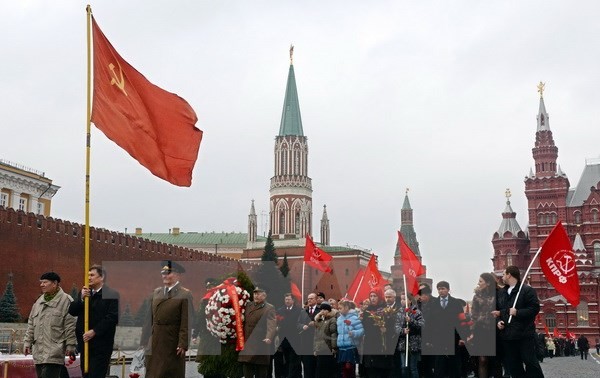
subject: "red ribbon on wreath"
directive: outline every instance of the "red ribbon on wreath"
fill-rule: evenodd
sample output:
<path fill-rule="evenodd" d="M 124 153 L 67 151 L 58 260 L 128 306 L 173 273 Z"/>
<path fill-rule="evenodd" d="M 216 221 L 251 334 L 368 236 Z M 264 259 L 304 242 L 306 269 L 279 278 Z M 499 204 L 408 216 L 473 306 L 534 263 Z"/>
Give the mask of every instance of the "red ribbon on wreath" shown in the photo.
<path fill-rule="evenodd" d="M 244 348 L 245 342 L 241 314 L 241 309 L 239 303 L 239 298 L 237 293 L 236 288 L 233 284 L 226 281 L 226 286 L 227 294 L 229 295 L 232 306 L 235 311 L 235 320 L 236 342 L 236 351 L 240 351 Z"/>

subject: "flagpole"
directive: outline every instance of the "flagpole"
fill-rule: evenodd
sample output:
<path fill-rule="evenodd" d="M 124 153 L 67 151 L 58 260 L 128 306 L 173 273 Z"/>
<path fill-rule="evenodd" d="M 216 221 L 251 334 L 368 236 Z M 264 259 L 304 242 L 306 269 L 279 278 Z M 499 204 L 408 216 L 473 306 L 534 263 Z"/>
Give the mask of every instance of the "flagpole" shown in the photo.
<path fill-rule="evenodd" d="M 305 261 L 303 261 L 302 274 L 302 287 L 301 289 L 302 293 L 301 303 L 304 303 L 305 298 L 304 295 L 304 289 L 305 271 Z"/>
<path fill-rule="evenodd" d="M 408 301 L 407 288 L 406 277 L 403 273 L 404 292 L 405 298 L 405 319 L 407 315 L 408 317 L 408 310 Z M 404 336 L 406 336 L 405 351 L 405 367 L 408 367 L 408 361 L 409 341 L 409 335 L 408 333 Z M 408 320 L 407 322 L 407 329 L 408 327 Z"/>
<path fill-rule="evenodd" d="M 512 308 L 515 308 L 520 294 L 521 293 L 521 289 L 525 280 L 529 273 L 534 263 L 541 251 L 542 247 L 540 247 L 532 259 L 530 264 L 521 280 L 521 282 L 514 302 Z M 508 324 L 510 324 L 512 319 L 512 315 L 510 315 L 508 320 Z"/>
<path fill-rule="evenodd" d="M 84 239 L 84 286 L 89 287 L 89 281 L 88 274 L 90 262 L 90 226 L 89 222 L 90 216 L 90 168 L 91 146 L 91 21 L 92 13 L 91 6 L 88 4 L 86 8 L 87 14 L 87 91 L 86 95 L 87 99 L 86 138 L 86 156 L 85 195 L 85 216 Z M 84 333 L 89 330 L 89 296 L 84 297 Z M 89 342 L 84 342 L 84 351 L 83 372 L 87 373 L 89 369 Z"/>
<path fill-rule="evenodd" d="M 362 285 L 362 283 L 364 279 L 365 273 L 366 275 L 366 269 L 363 273 L 353 297 L 352 301 L 355 302 L 356 297 L 359 292 Z"/>

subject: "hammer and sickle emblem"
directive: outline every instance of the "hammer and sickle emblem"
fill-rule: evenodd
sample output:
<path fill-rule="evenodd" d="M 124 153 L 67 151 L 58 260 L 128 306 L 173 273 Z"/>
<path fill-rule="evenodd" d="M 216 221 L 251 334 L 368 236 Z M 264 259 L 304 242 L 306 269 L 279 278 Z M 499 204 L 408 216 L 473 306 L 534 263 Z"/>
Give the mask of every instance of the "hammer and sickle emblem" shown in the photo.
<path fill-rule="evenodd" d="M 570 273 L 575 269 L 575 265 L 572 256 L 566 254 L 562 256 L 561 257 L 561 258 L 556 261 L 556 263 L 561 271 L 566 275 Z"/>
<path fill-rule="evenodd" d="M 111 72 L 111 85 L 116 85 L 127 97 L 127 94 L 125 90 L 125 81 L 124 79 L 122 70 L 119 63 L 117 62 L 119 66 L 119 74 L 116 73 L 114 64 L 110 63 L 108 66 Z"/>
<path fill-rule="evenodd" d="M 318 248 L 315 247 L 313 251 L 313 256 L 318 259 L 321 257 L 321 254 Z"/>
<path fill-rule="evenodd" d="M 371 274 L 371 281 L 370 279 L 369 284 L 371 288 L 375 287 L 378 283 L 378 281 L 376 277 L 375 278 L 374 274 Z"/>

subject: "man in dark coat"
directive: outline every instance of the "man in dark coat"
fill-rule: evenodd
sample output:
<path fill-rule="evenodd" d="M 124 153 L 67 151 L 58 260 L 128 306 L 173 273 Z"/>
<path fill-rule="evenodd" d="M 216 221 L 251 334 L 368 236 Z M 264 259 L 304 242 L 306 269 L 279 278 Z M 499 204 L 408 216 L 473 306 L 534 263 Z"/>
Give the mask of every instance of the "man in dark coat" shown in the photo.
<path fill-rule="evenodd" d="M 316 374 L 316 358 L 313 353 L 313 347 L 315 331 L 315 325 L 314 318 L 320 311 L 320 306 L 318 305 L 316 293 L 310 293 L 307 297 L 307 306 L 302 315 L 300 321 L 303 325 L 301 335 L 301 357 L 303 368 L 303 378 L 315 378 Z"/>
<path fill-rule="evenodd" d="M 164 286 L 154 290 L 152 295 L 151 316 L 147 316 L 147 321 L 142 331 L 141 344 L 145 348 L 146 368 L 146 378 L 185 378 L 185 356 L 188 349 L 190 340 L 189 325 L 193 317 L 193 308 L 191 292 L 180 284 L 180 275 L 186 271 L 179 263 L 170 260 L 163 262 L 161 272 Z"/>
<path fill-rule="evenodd" d="M 529 285 L 521 285 L 520 270 L 515 266 L 508 266 L 504 272 L 503 279 L 506 286 L 498 292 L 499 298 L 498 300 L 500 315 L 497 319 L 497 326 L 500 331 L 499 335 L 503 342 L 506 359 L 512 378 L 528 377 L 535 378 L 543 378 L 544 376 L 535 352 L 536 348 L 536 337 L 535 318 L 539 312 L 540 306 L 536 291 Z"/>
<path fill-rule="evenodd" d="M 119 293 L 105 285 L 106 274 L 101 265 L 93 265 L 88 272 L 89 287 L 82 288 L 79 298 L 71 303 L 69 309 L 70 314 L 77 317 L 76 328 L 76 334 L 78 345 L 78 349 L 81 355 L 81 370 L 84 371 L 84 343 L 88 343 L 89 349 L 88 374 L 83 374 L 83 378 L 104 378 L 108 373 L 110 364 L 119 312 Z M 84 297 L 89 297 L 89 330 L 84 332 Z"/>
<path fill-rule="evenodd" d="M 280 347 L 282 351 L 284 359 L 284 376 L 288 378 L 299 378 L 302 376 L 300 356 L 298 354 L 301 347 L 299 334 L 302 329 L 303 324 L 301 322 L 303 309 L 294 303 L 294 299 L 291 293 L 286 293 L 284 297 L 284 305 L 277 312 L 279 339 L 281 343 Z"/>
<path fill-rule="evenodd" d="M 453 297 L 449 294 L 450 290 L 450 284 L 446 281 L 439 281 L 436 286 L 439 296 L 436 298 L 431 298 L 423 312 L 425 323 L 422 329 L 422 334 L 423 346 L 422 355 L 434 355 L 434 377 L 441 377 L 448 376 L 452 378 L 459 378 L 461 375 L 461 367 L 460 358 L 458 354 L 458 347 L 465 344 L 460 334 L 464 334 L 466 339 L 466 331 L 465 326 L 461 324 L 461 319 L 464 319 L 464 313 L 462 305 L 463 301 Z"/>
<path fill-rule="evenodd" d="M 579 350 L 581 355 L 581 359 L 583 360 L 587 360 L 589 347 L 590 347 L 589 342 L 585 335 L 582 334 L 578 339 L 577 344 Z"/>
<path fill-rule="evenodd" d="M 266 378 L 270 375 L 268 370 L 270 365 L 271 356 L 273 352 L 272 344 L 276 335 L 276 331 L 277 325 L 275 308 L 270 304 L 266 302 L 267 294 L 263 288 L 256 287 L 254 290 L 254 300 L 246 305 L 244 323 L 244 328 L 245 344 L 243 350 L 239 352 L 238 361 L 242 363 L 242 367 L 245 378 Z"/>

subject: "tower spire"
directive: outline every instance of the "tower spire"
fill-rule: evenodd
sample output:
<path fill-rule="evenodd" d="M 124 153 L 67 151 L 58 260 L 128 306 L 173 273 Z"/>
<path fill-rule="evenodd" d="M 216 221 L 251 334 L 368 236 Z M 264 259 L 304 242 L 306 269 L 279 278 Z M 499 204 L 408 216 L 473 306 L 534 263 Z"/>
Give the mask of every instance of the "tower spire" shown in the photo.
<path fill-rule="evenodd" d="M 323 207 L 323 213 L 321 221 L 321 244 L 326 246 L 330 245 L 330 234 L 329 221 L 326 208 L 326 204 Z"/>
<path fill-rule="evenodd" d="M 293 44 L 290 48 L 290 64 L 285 96 L 279 133 L 280 136 L 294 135 L 297 136 L 303 136 L 303 130 L 298 96 L 294 70 L 293 61 L 293 55 L 294 47 Z"/>
<path fill-rule="evenodd" d="M 549 116 L 546 110 L 543 97 L 545 83 L 540 82 L 537 87 L 540 94 L 540 103 L 537 118 L 537 126 L 535 146 L 532 151 L 535 162 L 535 166 L 536 178 L 545 177 L 555 177 L 557 173 L 557 165 L 558 149 L 554 142 L 552 132 L 549 126 Z"/>
<path fill-rule="evenodd" d="M 254 242 L 256 241 L 257 233 L 257 217 L 254 204 L 254 200 L 252 200 L 251 205 L 250 213 L 248 217 L 248 242 Z"/>

